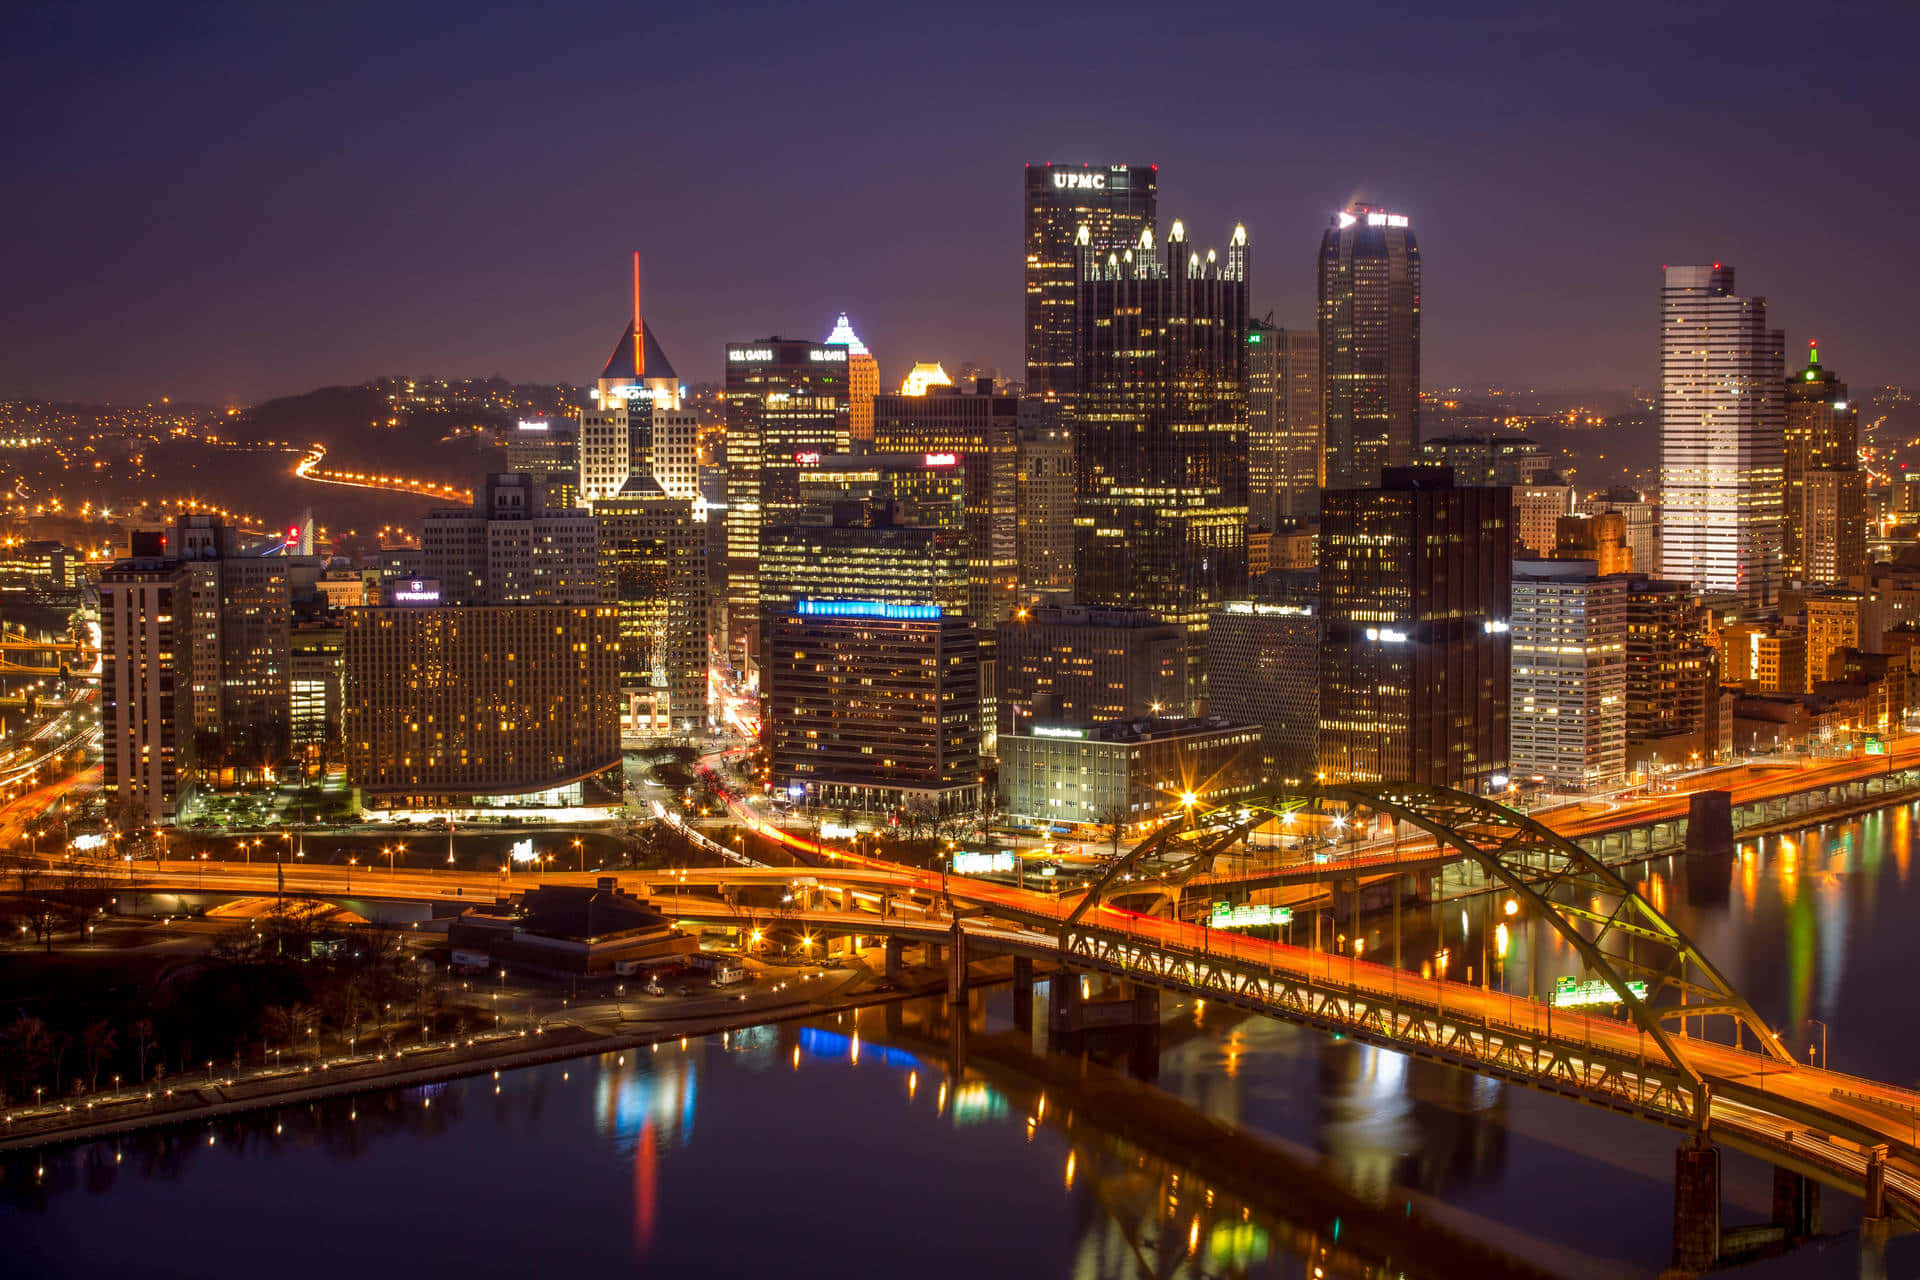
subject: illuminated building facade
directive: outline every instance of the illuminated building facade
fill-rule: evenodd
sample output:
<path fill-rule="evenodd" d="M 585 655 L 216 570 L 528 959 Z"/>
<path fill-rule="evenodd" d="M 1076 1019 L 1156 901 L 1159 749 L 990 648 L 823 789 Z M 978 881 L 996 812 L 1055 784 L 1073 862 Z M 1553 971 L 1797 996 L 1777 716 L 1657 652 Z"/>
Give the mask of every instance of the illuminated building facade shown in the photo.
<path fill-rule="evenodd" d="M 1616 486 L 1600 494 L 1575 501 L 1575 511 L 1589 516 L 1605 514 L 1619 515 L 1623 523 L 1625 544 L 1630 555 L 1632 571 L 1645 576 L 1657 576 L 1659 572 L 1659 514 L 1657 504 L 1647 501 L 1639 492 L 1629 488 Z"/>
<path fill-rule="evenodd" d="M 1524 437 L 1514 436 L 1491 437 L 1460 434 L 1431 437 L 1418 441 L 1415 457 L 1419 462 L 1446 465 L 1453 470 L 1456 485 L 1464 487 L 1483 486 L 1519 486 L 1533 484 L 1549 469 L 1550 459 L 1537 443 Z"/>
<path fill-rule="evenodd" d="M 166 552 L 180 562 L 186 611 L 176 661 L 190 708 L 192 765 L 198 775 L 216 782 L 225 770 L 266 771 L 280 764 L 289 754 L 291 591 L 286 556 L 241 556 L 235 533 L 216 517 L 200 514 L 177 517 Z"/>
<path fill-rule="evenodd" d="M 601 601 L 617 608 L 619 617 L 621 725 L 623 741 L 631 742 L 668 733 L 690 734 L 704 729 L 708 718 L 708 650 L 706 533 L 689 499 L 670 496 L 653 479 L 634 476 L 619 494 L 602 498 L 595 509 Z"/>
<path fill-rule="evenodd" d="M 1318 335 L 1312 331 L 1280 328 L 1255 320 L 1247 333 L 1249 518 L 1253 527 L 1271 530 L 1308 524 L 1317 516 L 1319 492 L 1324 485 L 1324 442 Z"/>
<path fill-rule="evenodd" d="M 1810 344 L 1808 365 L 1785 380 L 1784 435 L 1785 574 L 1792 581 L 1840 583 L 1865 572 L 1867 563 L 1865 478 L 1858 465 L 1857 407 L 1850 401 L 1846 384 L 1820 365 L 1817 345 Z"/>
<path fill-rule="evenodd" d="M 316 763 L 329 754 L 329 748 L 342 740 L 343 718 L 343 697 L 344 627 L 328 623 L 295 627 L 291 637 L 290 732 L 294 751 Z"/>
<path fill-rule="evenodd" d="M 1592 516 L 1579 515 L 1563 516 L 1558 519 L 1552 558 L 1562 560 L 1590 560 L 1596 563 L 1598 573 L 1605 575 L 1632 573 L 1635 567 L 1627 540 L 1625 516 L 1611 512 Z"/>
<path fill-rule="evenodd" d="M 919 812 L 930 816 L 964 812 L 978 807 L 980 786 L 978 637 L 970 619 L 946 615 L 938 605 L 896 605 L 875 601 L 802 599 L 794 609 L 770 615 L 769 655 L 762 675 L 767 709 L 764 732 L 774 791 L 799 806 L 877 813 Z"/>
<path fill-rule="evenodd" d="M 1513 545 L 1509 491 L 1504 488 L 1458 488 L 1443 468 L 1387 468 L 1379 488 L 1329 489 L 1322 497 L 1319 607 L 1324 636 L 1320 670 L 1319 770 L 1331 781 L 1409 781 L 1484 793 L 1502 790 L 1508 782 L 1509 603 Z"/>
<path fill-rule="evenodd" d="M 595 518 L 585 510 L 551 508 L 539 483 L 527 474 L 489 473 L 471 508 L 430 511 L 422 520 L 418 575 L 439 580 L 446 604 L 508 604 L 522 602 L 588 604 L 601 599 Z"/>
<path fill-rule="evenodd" d="M 346 694 L 344 720 L 348 776 L 369 811 L 424 810 L 463 811 L 513 807 L 601 810 L 619 802 L 619 615 L 613 606 L 544 604 L 449 606 L 425 603 L 349 610 L 344 643 Z"/>
<path fill-rule="evenodd" d="M 543 420 L 521 420 L 504 435 L 505 472 L 530 475 L 542 488 L 550 504 L 559 508 L 570 508 L 581 504 L 579 481 L 581 461 L 579 436 L 575 424 Z"/>
<path fill-rule="evenodd" d="M 1157 166 L 1075 166 L 1047 164 L 1025 166 L 1025 309 L 1026 395 L 1050 399 L 1070 398 L 1077 388 L 1077 281 L 1081 244 L 1079 233 L 1085 227 L 1088 243 L 1096 250 L 1126 250 L 1138 244 L 1142 232 L 1156 230 Z"/>
<path fill-rule="evenodd" d="M 1021 598 L 1030 601 L 1043 593 L 1071 592 L 1073 585 L 1075 483 L 1075 451 L 1071 429 L 1059 424 L 1057 411 L 1047 423 L 1021 426 L 1018 450 L 1017 504 L 1017 541 Z M 1029 398 L 1028 404 L 1041 404 Z"/>
<path fill-rule="evenodd" d="M 1212 715 L 1203 719 L 1143 719 L 1088 726 L 1041 726 L 1002 741 L 1000 784 L 1009 814 L 1039 822 L 1108 827 L 1117 819 L 1128 826 L 1163 818 L 1192 804 L 1218 805 L 1257 791 L 1260 778 L 1260 730 Z"/>
<path fill-rule="evenodd" d="M 1731 698 L 1721 699 L 1719 655 L 1706 639 L 1706 617 L 1689 582 L 1631 577 L 1627 589 L 1627 724 L 1629 769 L 1662 768 L 1714 760 L 1731 742 Z"/>
<path fill-rule="evenodd" d="M 1364 205 L 1354 205 L 1336 215 L 1324 234 L 1318 262 L 1318 304 L 1321 381 L 1324 393 L 1325 484 L 1332 489 L 1377 486 L 1383 468 L 1411 463 L 1418 443 L 1421 311 L 1421 255 L 1407 216 Z"/>
<path fill-rule="evenodd" d="M 1186 630 L 1143 610 L 1067 605 L 1026 609 L 996 628 L 997 734 L 1002 740 L 1036 725 L 1083 725 L 1180 714 L 1189 702 Z"/>
<path fill-rule="evenodd" d="M 1735 295 L 1733 268 L 1719 265 L 1665 267 L 1662 297 L 1661 501 L 1661 573 L 1668 578 L 1689 582 L 1697 592 L 1738 597 L 1757 609 L 1776 604 L 1782 580 L 1784 460 L 1783 433 L 1783 336 L 1767 327 L 1766 300 Z"/>
<path fill-rule="evenodd" d="M 841 312 L 825 342 L 830 345 L 844 345 L 848 348 L 849 435 L 852 440 L 871 442 L 874 438 L 874 399 L 879 393 L 879 367 L 876 359 L 852 328 L 847 313 Z"/>
<path fill-rule="evenodd" d="M 1012 615 L 1019 582 L 1018 512 L 1020 435 L 1025 401 L 1018 397 L 992 394 L 990 381 L 983 378 L 980 385 L 965 392 L 941 387 L 921 396 L 883 395 L 873 401 L 873 441 L 875 449 L 920 457 L 930 465 L 948 461 L 964 475 L 965 526 L 972 582 L 967 611 L 978 621 L 992 625 Z"/>
<path fill-rule="evenodd" d="M 1237 723 L 1259 726 L 1262 777 L 1271 784 L 1311 781 L 1316 768 L 1319 720 L 1319 621 L 1312 606 L 1243 600 L 1226 602 L 1214 613 L 1209 626 L 1210 710 Z"/>
<path fill-rule="evenodd" d="M 1558 482 L 1558 477 L 1548 473 L 1544 482 L 1512 487 L 1512 513 L 1516 546 L 1540 557 L 1551 557 L 1557 544 L 1559 520 L 1572 512 L 1573 492 L 1571 486 Z"/>
<path fill-rule="evenodd" d="M 697 419 L 683 407 L 681 386 L 673 368 L 641 314 L 639 260 L 635 254 L 633 281 L 633 314 L 602 371 L 581 418 L 578 440 L 578 500 L 589 508 L 601 498 L 619 493 L 632 475 L 652 476 L 670 496 L 698 499 Z"/>
<path fill-rule="evenodd" d="M 1075 574 L 1077 598 L 1084 603 L 1146 609 L 1188 628 L 1191 697 L 1203 697 L 1206 623 L 1213 607 L 1245 593 L 1247 509 L 1246 370 L 1250 252 L 1244 227 L 1235 226 L 1224 258 L 1190 247 L 1182 223 L 1174 221 L 1161 257 L 1148 231 L 1132 249 L 1102 251 L 1083 236 L 1078 301 L 1078 373 L 1072 408 L 1078 471 Z"/>
<path fill-rule="evenodd" d="M 1627 579 L 1603 574 L 1593 560 L 1515 561 L 1512 586 L 1510 716 L 1511 767 L 1515 779 L 1541 779 L 1553 790 L 1579 792 L 1602 789 L 1620 781 L 1626 773 L 1626 691 Z"/>
<path fill-rule="evenodd" d="M 158 554 L 121 559 L 101 573 L 100 592 L 102 635 L 101 723 L 103 738 L 103 784 L 112 813 L 155 824 L 174 815 L 180 796 L 182 772 L 191 757 L 191 712 L 185 702 L 176 659 L 185 617 L 186 587 L 179 563 Z"/>
<path fill-rule="evenodd" d="M 844 454 L 848 451 L 850 402 L 847 346 L 773 338 L 726 345 L 726 585 L 723 638 L 728 652 L 753 654 L 760 610 L 758 570 L 759 542 L 763 525 L 784 523 L 799 504 L 799 470 L 830 454 Z"/>

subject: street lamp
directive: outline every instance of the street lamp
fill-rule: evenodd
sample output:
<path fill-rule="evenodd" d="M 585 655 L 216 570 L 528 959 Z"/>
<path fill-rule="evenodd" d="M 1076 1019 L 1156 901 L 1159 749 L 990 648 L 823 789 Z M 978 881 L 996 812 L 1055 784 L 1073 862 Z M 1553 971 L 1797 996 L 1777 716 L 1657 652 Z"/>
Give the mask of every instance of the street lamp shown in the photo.
<path fill-rule="evenodd" d="M 574 848 L 579 858 L 579 868 L 580 872 L 584 873 L 584 856 L 583 843 L 582 839 L 576 837 L 572 842 Z"/>
<path fill-rule="evenodd" d="M 1827 1046 L 1828 1030 L 1827 1025 L 1823 1020 L 1809 1017 L 1808 1021 L 1819 1026 L 1821 1030 L 1821 1040 L 1819 1048 L 1819 1065 L 1823 1068 L 1829 1068 Z M 1813 1051 L 1813 1046 L 1809 1045 L 1810 1058 Z"/>

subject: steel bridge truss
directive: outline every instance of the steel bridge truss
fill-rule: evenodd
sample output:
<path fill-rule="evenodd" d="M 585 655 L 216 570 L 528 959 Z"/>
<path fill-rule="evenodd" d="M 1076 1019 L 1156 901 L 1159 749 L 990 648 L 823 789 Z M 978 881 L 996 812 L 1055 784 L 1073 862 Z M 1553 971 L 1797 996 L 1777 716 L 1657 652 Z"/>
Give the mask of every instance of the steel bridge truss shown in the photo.
<path fill-rule="evenodd" d="M 1703 1083 L 1671 1036 L 1669 1026 L 1716 1016 L 1730 1019 L 1736 1046 L 1751 1037 L 1760 1051 L 1783 1063 L 1792 1061 L 1771 1029 L 1688 937 L 1596 856 L 1534 820 L 1487 799 L 1451 789 L 1400 784 L 1320 785 L 1276 793 L 1221 809 L 1213 825 L 1163 827 L 1116 862 L 1083 899 L 1062 928 L 1062 949 L 1071 953 L 1087 911 L 1117 886 L 1139 879 L 1181 882 L 1210 866 L 1214 858 L 1281 814 L 1341 809 L 1356 823 L 1369 813 L 1408 823 L 1432 836 L 1442 850 L 1475 864 L 1571 945 L 1586 968 L 1607 983 L 1632 1021 L 1696 1090 Z M 1644 1000 L 1628 983 L 1645 982 Z"/>
<path fill-rule="evenodd" d="M 1257 966 L 1233 957 L 1167 946 L 1104 927 L 1069 926 L 1062 941 L 1066 959 L 1072 967 L 1096 970 L 1152 985 L 1182 990 L 1253 1012 L 1311 1026 L 1385 1048 L 1564 1095 L 1680 1128 L 1697 1128 L 1704 1119 L 1702 1101 L 1707 1095 L 1697 1074 L 1658 1051 L 1630 1056 L 1596 1045 L 1575 1043 L 1532 1021 L 1545 1008 L 1523 1000 L 1513 1005 L 1529 1016 L 1509 1022 L 1445 1008 L 1445 985 L 1419 982 L 1404 992 L 1369 992 L 1339 981 L 1344 962 L 1329 955 L 1326 975 L 1301 976 Z"/>

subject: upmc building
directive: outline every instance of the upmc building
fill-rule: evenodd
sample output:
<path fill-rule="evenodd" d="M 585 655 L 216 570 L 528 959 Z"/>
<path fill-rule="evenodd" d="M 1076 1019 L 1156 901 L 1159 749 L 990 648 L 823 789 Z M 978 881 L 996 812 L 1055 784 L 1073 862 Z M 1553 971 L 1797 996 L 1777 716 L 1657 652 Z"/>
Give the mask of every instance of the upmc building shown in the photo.
<path fill-rule="evenodd" d="M 1136 245 L 1143 230 L 1156 227 L 1157 166 L 1090 165 L 1027 164 L 1025 172 L 1025 263 L 1026 391 L 1030 396 L 1070 397 L 1075 389 L 1075 304 L 1076 232 L 1084 224 L 1095 247 L 1127 248 Z"/>

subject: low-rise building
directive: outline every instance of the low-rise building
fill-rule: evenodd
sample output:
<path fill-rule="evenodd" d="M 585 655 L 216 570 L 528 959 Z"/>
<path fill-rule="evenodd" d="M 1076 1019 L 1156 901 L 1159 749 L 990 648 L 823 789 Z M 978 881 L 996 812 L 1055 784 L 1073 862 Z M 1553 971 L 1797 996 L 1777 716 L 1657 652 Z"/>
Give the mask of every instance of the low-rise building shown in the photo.
<path fill-rule="evenodd" d="M 1001 740 L 1000 788 L 1007 810 L 1014 816 L 1051 824 L 1130 826 L 1190 807 L 1215 806 L 1255 792 L 1260 784 L 1261 729 L 1213 716 L 1200 719 L 1139 719 L 1096 725 L 1033 725 Z"/>
<path fill-rule="evenodd" d="M 563 975 L 604 974 L 630 963 L 666 962 L 698 951 L 697 940 L 677 929 L 647 901 L 618 888 L 612 877 L 602 877 L 596 886 L 541 885 L 505 901 L 467 911 L 449 923 L 449 944 L 456 950 L 484 952 L 495 967 Z"/>

